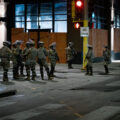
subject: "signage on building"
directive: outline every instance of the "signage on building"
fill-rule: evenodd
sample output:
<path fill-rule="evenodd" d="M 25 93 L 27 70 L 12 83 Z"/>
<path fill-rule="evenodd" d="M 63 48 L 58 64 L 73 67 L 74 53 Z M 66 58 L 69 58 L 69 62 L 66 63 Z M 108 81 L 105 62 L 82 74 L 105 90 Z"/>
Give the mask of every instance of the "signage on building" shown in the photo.
<path fill-rule="evenodd" d="M 88 37 L 89 35 L 89 27 L 80 27 L 80 36 L 83 37 Z"/>

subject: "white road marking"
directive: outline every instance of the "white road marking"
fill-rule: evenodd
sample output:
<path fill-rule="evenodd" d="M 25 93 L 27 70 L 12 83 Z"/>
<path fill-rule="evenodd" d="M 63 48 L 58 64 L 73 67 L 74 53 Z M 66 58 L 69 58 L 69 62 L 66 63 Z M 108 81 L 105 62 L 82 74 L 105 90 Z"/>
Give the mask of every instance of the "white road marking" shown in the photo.
<path fill-rule="evenodd" d="M 15 102 L 3 101 L 1 102 L 0 100 L 0 107 L 7 106 L 13 104 L 17 103 Z"/>
<path fill-rule="evenodd" d="M 10 119 L 21 120 L 29 119 L 29 118 L 33 117 L 46 113 L 50 111 L 52 111 L 56 109 L 58 109 L 67 105 L 63 104 L 47 104 L 42 106 L 36 107 L 36 108 L 21 112 L 11 115 L 0 118 L 0 120 Z"/>
<path fill-rule="evenodd" d="M 114 115 L 119 113 L 120 111 L 120 107 L 112 106 L 105 106 L 103 107 L 102 107 L 94 111 L 89 113 L 82 118 L 78 119 L 75 120 L 106 120 L 113 116 Z"/>

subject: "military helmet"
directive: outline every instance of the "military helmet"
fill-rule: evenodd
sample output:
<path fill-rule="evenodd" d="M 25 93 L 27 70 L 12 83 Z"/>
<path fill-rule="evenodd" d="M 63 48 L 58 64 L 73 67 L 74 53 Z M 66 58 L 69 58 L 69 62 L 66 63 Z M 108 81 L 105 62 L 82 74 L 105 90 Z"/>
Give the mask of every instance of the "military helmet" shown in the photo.
<path fill-rule="evenodd" d="M 4 46 L 8 46 L 12 44 L 8 41 L 4 41 L 3 44 Z"/>
<path fill-rule="evenodd" d="M 26 45 L 30 44 L 29 40 L 28 42 L 27 40 Z"/>
<path fill-rule="evenodd" d="M 43 41 L 39 41 L 38 44 L 44 44 L 44 42 Z"/>
<path fill-rule="evenodd" d="M 73 42 L 69 42 L 68 45 L 73 45 Z"/>
<path fill-rule="evenodd" d="M 21 40 L 16 40 L 16 42 L 14 42 L 18 45 L 22 44 L 24 42 Z"/>
<path fill-rule="evenodd" d="M 28 41 L 30 45 L 35 45 L 35 42 L 31 39 L 28 40 Z"/>
<path fill-rule="evenodd" d="M 88 45 L 88 48 L 93 48 L 91 44 L 90 46 L 88 43 L 87 47 Z"/>
<path fill-rule="evenodd" d="M 35 45 L 35 42 L 33 41 L 30 42 L 31 45 Z"/>
<path fill-rule="evenodd" d="M 16 44 L 16 42 L 12 43 L 13 46 L 17 45 Z"/>
<path fill-rule="evenodd" d="M 104 48 L 108 48 L 108 46 L 104 46 Z"/>
<path fill-rule="evenodd" d="M 31 45 L 34 41 L 31 39 L 28 40 Z"/>
<path fill-rule="evenodd" d="M 56 47 L 56 42 L 54 42 L 50 44 L 49 47 Z"/>

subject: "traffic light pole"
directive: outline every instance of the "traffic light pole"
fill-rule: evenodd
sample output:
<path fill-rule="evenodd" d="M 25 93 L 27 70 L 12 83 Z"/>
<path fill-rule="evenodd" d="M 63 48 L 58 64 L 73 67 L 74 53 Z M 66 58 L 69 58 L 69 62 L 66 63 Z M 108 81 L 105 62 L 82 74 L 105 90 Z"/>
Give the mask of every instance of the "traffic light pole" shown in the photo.
<path fill-rule="evenodd" d="M 85 60 L 88 49 L 87 44 L 88 46 L 88 37 L 83 37 L 83 65 L 82 69 L 86 69 L 87 60 L 86 62 Z M 88 27 L 88 1 L 90 0 L 84 0 L 84 19 L 83 23 L 84 27 Z"/>

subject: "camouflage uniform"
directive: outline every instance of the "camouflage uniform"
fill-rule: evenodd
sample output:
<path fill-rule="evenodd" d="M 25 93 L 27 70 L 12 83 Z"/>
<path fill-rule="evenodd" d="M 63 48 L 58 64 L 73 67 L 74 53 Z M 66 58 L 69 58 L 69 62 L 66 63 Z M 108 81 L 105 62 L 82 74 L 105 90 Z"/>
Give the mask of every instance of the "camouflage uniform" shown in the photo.
<path fill-rule="evenodd" d="M 43 67 L 45 67 L 46 73 L 47 71 L 48 79 L 50 79 L 49 69 L 48 64 L 46 60 L 46 56 L 48 56 L 48 52 L 47 51 L 44 47 L 44 43 L 43 42 L 39 42 L 38 55 L 38 63 L 40 66 L 40 72 L 42 80 L 44 79 Z"/>
<path fill-rule="evenodd" d="M 68 66 L 69 69 L 73 68 L 72 65 L 73 60 L 76 53 L 76 52 L 73 47 L 73 45 L 70 41 L 68 45 L 68 47 L 66 49 L 66 54 L 67 58 Z"/>
<path fill-rule="evenodd" d="M 21 50 L 20 46 L 22 43 L 22 41 L 21 40 L 17 40 L 16 43 L 16 57 L 17 63 L 16 72 L 16 76 L 19 77 L 19 68 L 20 70 L 20 74 L 23 75 L 23 69 L 24 65 L 23 65 L 22 52 L 22 48 Z"/>
<path fill-rule="evenodd" d="M 86 68 L 87 70 L 86 75 L 93 75 L 93 70 L 92 66 L 93 56 L 92 46 L 89 46 L 88 48 L 88 52 L 86 56 L 87 63 Z"/>
<path fill-rule="evenodd" d="M 50 75 L 52 77 L 54 77 L 54 73 L 56 64 L 56 61 L 59 60 L 58 54 L 57 53 L 53 45 L 51 44 L 49 51 L 49 56 L 48 56 L 51 64 L 51 68 Z"/>
<path fill-rule="evenodd" d="M 8 81 L 8 72 L 10 65 L 10 60 L 12 53 L 12 52 L 9 48 L 8 46 L 11 44 L 7 41 L 2 43 L 4 44 L 2 45 L 4 45 L 0 50 L 1 63 L 3 68 L 3 81 Z"/>
<path fill-rule="evenodd" d="M 18 78 L 16 71 L 17 69 L 17 61 L 16 50 L 16 46 L 14 42 L 12 49 L 12 55 L 13 67 L 13 78 L 16 79 Z"/>
<path fill-rule="evenodd" d="M 105 50 L 103 52 L 104 63 L 105 73 L 108 74 L 109 72 L 108 65 L 110 62 L 110 55 L 111 57 L 110 52 L 107 46 L 105 46 Z"/>
<path fill-rule="evenodd" d="M 29 54 L 30 64 L 30 68 L 32 72 L 32 80 L 35 80 L 36 74 L 35 68 L 36 64 L 37 54 L 37 50 L 34 46 L 34 43 L 31 43 L 32 48 L 31 46 L 30 50 L 30 54 L 29 52 L 30 56 Z"/>
<path fill-rule="evenodd" d="M 30 80 L 30 62 L 29 58 L 30 50 L 30 45 L 29 44 L 31 43 L 27 42 L 26 45 L 26 47 L 23 52 L 23 56 L 25 61 L 25 65 L 27 76 L 26 80 Z"/>
<path fill-rule="evenodd" d="M 37 55 L 37 50 L 34 46 L 34 42 L 32 41 L 28 41 L 26 45 L 27 46 L 24 51 L 23 54 L 25 57 L 25 64 L 26 68 L 27 76 L 26 80 L 30 80 L 30 69 L 32 72 L 32 80 L 35 80 L 36 73 L 35 70 L 36 61 Z"/>
<path fill-rule="evenodd" d="M 19 61 L 21 62 L 19 62 L 20 74 L 22 76 L 24 76 L 23 72 L 24 68 L 24 63 L 23 54 L 23 50 L 21 48 L 20 53 L 20 57 Z"/>

